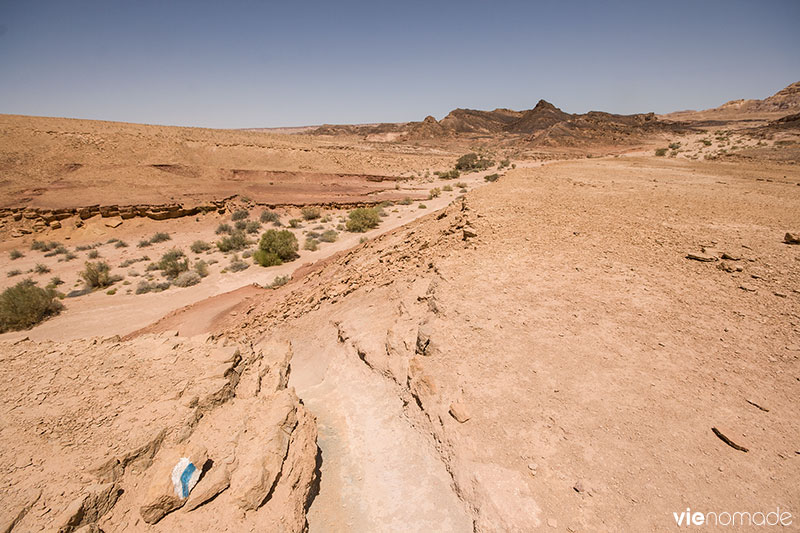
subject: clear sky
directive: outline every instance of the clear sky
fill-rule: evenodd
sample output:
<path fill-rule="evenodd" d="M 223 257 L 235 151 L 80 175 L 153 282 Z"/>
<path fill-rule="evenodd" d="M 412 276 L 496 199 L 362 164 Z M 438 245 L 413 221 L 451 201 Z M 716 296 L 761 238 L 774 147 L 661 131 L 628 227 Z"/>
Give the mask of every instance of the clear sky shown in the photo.
<path fill-rule="evenodd" d="M 160 124 L 233 128 L 420 120 L 430 113 L 440 119 L 453 107 L 528 109 L 542 97 L 569 112 L 596 110 L 624 113 L 708 108 L 736 98 L 764 98 L 800 78 L 800 0 L 718 1 L 469 1 L 243 1 L 0 0 L 0 113 L 58 116 Z"/>

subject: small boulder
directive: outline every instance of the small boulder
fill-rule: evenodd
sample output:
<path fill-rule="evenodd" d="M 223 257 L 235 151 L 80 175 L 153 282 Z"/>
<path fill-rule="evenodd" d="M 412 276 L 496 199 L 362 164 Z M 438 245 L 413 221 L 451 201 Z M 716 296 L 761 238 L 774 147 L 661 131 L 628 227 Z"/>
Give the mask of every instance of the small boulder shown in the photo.
<path fill-rule="evenodd" d="M 688 259 L 703 262 L 714 262 L 718 260 L 716 256 L 699 253 L 690 253 L 685 257 Z"/>
<path fill-rule="evenodd" d="M 174 471 L 180 459 L 185 458 L 195 467 L 196 471 L 201 471 L 208 458 L 206 449 L 202 447 L 195 447 L 189 449 L 185 449 L 183 453 L 171 454 L 152 467 L 154 474 L 144 499 L 144 503 L 140 508 L 140 514 L 145 522 L 149 524 L 154 524 L 160 520 L 167 514 L 183 506 L 189 497 L 178 493 L 173 478 Z"/>
<path fill-rule="evenodd" d="M 449 414 L 456 420 L 460 423 L 464 423 L 471 418 L 468 412 L 463 404 L 459 402 L 454 402 L 450 404 L 449 410 Z"/>
<path fill-rule="evenodd" d="M 104 222 L 105 226 L 112 228 L 116 228 L 120 226 L 123 222 L 123 220 L 121 217 L 117 216 L 117 217 L 110 218 L 110 219 Z"/>
<path fill-rule="evenodd" d="M 60 525 L 57 533 L 71 533 L 82 526 L 96 522 L 115 505 L 122 491 L 116 483 L 109 483 L 100 485 L 92 485 L 79 497 L 72 502 L 62 514 L 57 521 Z"/>
<path fill-rule="evenodd" d="M 787 232 L 784 237 L 784 241 L 783 242 L 787 244 L 796 245 L 800 244 L 800 234 L 794 234 Z"/>

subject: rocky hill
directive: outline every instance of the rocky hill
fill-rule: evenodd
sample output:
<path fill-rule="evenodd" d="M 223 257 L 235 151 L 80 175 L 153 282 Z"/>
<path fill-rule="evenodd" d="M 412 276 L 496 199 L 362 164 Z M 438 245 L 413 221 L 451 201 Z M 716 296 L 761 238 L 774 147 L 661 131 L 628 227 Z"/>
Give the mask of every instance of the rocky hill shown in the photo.
<path fill-rule="evenodd" d="M 773 120 L 783 116 L 800 112 L 800 81 L 793 83 L 770 96 L 762 100 L 758 99 L 738 99 L 727 102 L 718 107 L 700 111 L 693 110 L 674 112 L 663 117 L 674 120 L 694 121 L 709 120 L 747 120 L 762 119 Z"/>

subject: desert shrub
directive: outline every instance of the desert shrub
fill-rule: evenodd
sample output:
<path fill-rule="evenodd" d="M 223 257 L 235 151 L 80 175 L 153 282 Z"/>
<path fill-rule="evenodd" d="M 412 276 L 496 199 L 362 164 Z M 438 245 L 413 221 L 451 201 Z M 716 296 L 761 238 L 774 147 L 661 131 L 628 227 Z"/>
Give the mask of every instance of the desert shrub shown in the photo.
<path fill-rule="evenodd" d="M 313 238 L 307 238 L 305 241 L 304 246 L 304 250 L 312 251 L 316 251 L 318 249 L 319 245 L 319 241 Z"/>
<path fill-rule="evenodd" d="M 244 231 L 247 226 L 247 221 L 245 220 L 237 220 L 234 224 L 235 229 L 240 231 Z"/>
<path fill-rule="evenodd" d="M 337 231 L 331 229 L 325 231 L 320 235 L 319 239 L 323 242 L 330 243 L 336 241 L 338 237 Z"/>
<path fill-rule="evenodd" d="M 362 233 L 378 226 L 380 222 L 380 216 L 377 210 L 373 208 L 357 208 L 349 212 L 346 227 L 347 231 Z"/>
<path fill-rule="evenodd" d="M 441 190 L 437 187 L 438 188 L 434 188 L 429 191 L 429 199 L 432 199 L 440 196 L 441 194 Z"/>
<path fill-rule="evenodd" d="M 49 288 L 54 288 L 58 286 L 63 284 L 64 282 L 60 277 L 56 276 L 53 276 L 47 286 Z"/>
<path fill-rule="evenodd" d="M 89 251 L 88 256 L 91 259 L 95 259 L 99 257 L 99 253 L 98 250 L 94 249 L 93 249 Z"/>
<path fill-rule="evenodd" d="M 153 235 L 150 239 L 150 243 L 153 244 L 164 242 L 171 240 L 171 236 L 167 233 L 163 232 L 158 232 Z"/>
<path fill-rule="evenodd" d="M 315 239 L 319 237 L 321 234 L 315 231 L 310 231 L 306 232 L 306 237 L 309 238 Z"/>
<path fill-rule="evenodd" d="M 278 276 L 274 278 L 273 282 L 266 287 L 269 288 L 275 289 L 287 284 L 291 278 L 287 274 L 283 276 Z"/>
<path fill-rule="evenodd" d="M 261 223 L 257 221 L 247 221 L 245 225 L 245 229 L 246 233 L 251 234 L 257 234 L 258 232 L 261 228 Z"/>
<path fill-rule="evenodd" d="M 279 230 L 269 229 L 261 237 L 259 245 L 259 250 L 264 252 L 273 253 L 282 261 L 290 261 L 296 258 L 299 247 L 297 239 L 293 233 L 287 230 Z M 256 259 L 260 264 L 262 262 Z"/>
<path fill-rule="evenodd" d="M 701 141 L 704 146 L 710 146 L 712 143 L 712 141 L 708 139 L 702 139 L 701 138 L 700 143 Z"/>
<path fill-rule="evenodd" d="M 139 241 L 140 242 L 136 245 L 140 248 L 148 247 L 151 246 L 151 242 L 150 241 L 146 239 L 143 239 Z"/>
<path fill-rule="evenodd" d="M 250 250 L 244 250 L 242 253 L 242 257 L 244 258 L 248 258 L 252 256 L 253 254 L 254 253 Z"/>
<path fill-rule="evenodd" d="M 23 253 L 17 249 L 14 249 L 9 252 L 9 256 L 11 260 L 15 260 L 24 257 Z"/>
<path fill-rule="evenodd" d="M 321 209 L 317 207 L 309 206 L 301 208 L 301 214 L 304 219 L 309 221 L 317 219 L 321 217 Z"/>
<path fill-rule="evenodd" d="M 8 331 L 15 331 L 30 328 L 50 316 L 58 314 L 64 307 L 58 300 L 56 292 L 52 288 L 44 289 L 40 288 L 31 280 L 24 280 L 0 293 L 0 333 Z"/>
<path fill-rule="evenodd" d="M 58 255 L 65 254 L 69 253 L 66 247 L 60 244 L 43 255 L 46 257 L 52 257 Z"/>
<path fill-rule="evenodd" d="M 19 269 L 14 269 L 7 272 L 7 277 L 14 277 L 22 274 L 22 271 Z"/>
<path fill-rule="evenodd" d="M 225 234 L 230 234 L 233 232 L 233 228 L 230 224 L 224 223 L 220 223 L 214 232 L 218 235 Z"/>
<path fill-rule="evenodd" d="M 60 262 L 67 262 L 73 260 L 77 258 L 77 255 L 71 252 L 67 252 L 63 257 L 58 260 Z"/>
<path fill-rule="evenodd" d="M 460 157 L 455 164 L 455 170 L 462 171 L 484 170 L 494 165 L 494 161 L 491 160 L 482 155 L 475 153 L 469 153 Z"/>
<path fill-rule="evenodd" d="M 237 257 L 239 256 L 234 256 L 228 267 L 227 267 L 229 271 L 236 272 L 243 271 L 251 266 Z"/>
<path fill-rule="evenodd" d="M 297 219 L 290 219 L 289 222 L 289 226 L 292 228 L 296 228 L 300 227 L 301 220 Z"/>
<path fill-rule="evenodd" d="M 455 185 L 455 187 L 460 188 L 466 188 L 467 186 L 467 184 L 463 182 L 457 182 Z"/>
<path fill-rule="evenodd" d="M 677 150 L 681 147 L 681 143 L 679 142 L 669 143 L 669 148 L 672 150 Z"/>
<path fill-rule="evenodd" d="M 211 244 L 201 240 L 195 240 L 190 246 L 190 250 L 194 253 L 201 253 L 207 251 L 211 249 Z"/>
<path fill-rule="evenodd" d="M 110 276 L 110 268 L 108 264 L 104 262 L 85 262 L 85 268 L 80 274 L 87 288 L 91 289 L 104 288 L 113 284 L 115 280 Z"/>
<path fill-rule="evenodd" d="M 283 263 L 281 259 L 276 253 L 272 252 L 267 252 L 263 250 L 257 250 L 253 255 L 253 261 L 263 267 L 267 267 L 279 265 Z"/>
<path fill-rule="evenodd" d="M 112 288 L 114 289 L 110 289 L 107 291 L 106 292 L 107 295 L 112 295 L 116 294 L 117 290 L 116 288 Z"/>
<path fill-rule="evenodd" d="M 465 188 L 461 188 L 459 191 L 459 193 L 466 193 L 467 191 L 467 189 Z"/>
<path fill-rule="evenodd" d="M 115 248 L 127 248 L 128 246 L 128 245 L 125 241 L 119 240 L 115 243 Z"/>
<path fill-rule="evenodd" d="M 180 249 L 174 249 L 163 254 L 158 264 L 158 268 L 166 277 L 171 279 L 175 278 L 183 272 L 187 271 L 189 267 L 188 260 Z"/>
<path fill-rule="evenodd" d="M 223 252 L 238 251 L 243 249 L 248 246 L 249 243 L 243 231 L 237 230 L 232 233 L 228 236 L 223 238 L 216 243 L 218 249 Z"/>
<path fill-rule="evenodd" d="M 421 203 L 419 205 L 418 203 L 418 208 L 421 209 L 425 209 L 428 207 L 425 204 Z"/>
<path fill-rule="evenodd" d="M 460 177 L 460 173 L 459 170 L 454 169 L 453 170 L 441 172 L 441 171 L 433 173 L 437 176 L 442 179 L 448 180 L 453 179 Z"/>
<path fill-rule="evenodd" d="M 271 210 L 264 210 L 260 216 L 260 221 L 263 223 L 274 223 L 279 221 L 279 215 L 275 212 Z"/>
<path fill-rule="evenodd" d="M 249 211 L 245 209 L 241 209 L 234 211 L 231 217 L 231 220 L 234 221 L 244 220 L 248 218 L 249 216 Z"/>
<path fill-rule="evenodd" d="M 201 280 L 200 276 L 197 272 L 191 271 L 185 271 L 178 275 L 173 282 L 174 285 L 180 287 L 187 287 L 198 284 Z"/>
<path fill-rule="evenodd" d="M 112 238 L 105 242 L 108 244 L 112 244 L 119 241 L 119 239 L 117 238 Z"/>
<path fill-rule="evenodd" d="M 667 152 L 668 149 L 666 148 L 660 148 L 655 150 L 655 155 L 659 157 L 665 156 Z"/>
<path fill-rule="evenodd" d="M 506 158 L 502 160 L 501 159 L 499 166 L 500 169 L 510 166 L 510 159 Z"/>
<path fill-rule="evenodd" d="M 194 263 L 194 271 L 202 278 L 207 277 L 209 274 L 208 264 L 205 261 L 201 260 Z"/>
<path fill-rule="evenodd" d="M 37 263 L 34 268 L 34 272 L 38 274 L 43 274 L 48 273 L 52 270 L 49 267 L 43 264 L 39 263 Z"/>
<path fill-rule="evenodd" d="M 167 281 L 156 283 L 149 282 L 142 280 L 137 286 L 135 293 L 138 294 L 142 294 L 152 292 L 160 292 L 167 289 L 171 286 L 171 283 Z"/>
<path fill-rule="evenodd" d="M 413 203 L 413 202 L 410 197 L 406 197 L 398 202 L 399 205 L 409 205 Z"/>
<path fill-rule="evenodd" d="M 128 259 L 122 262 L 119 266 L 123 268 L 131 265 L 138 262 L 149 261 L 149 257 L 145 255 L 138 258 L 134 258 Z"/>
<path fill-rule="evenodd" d="M 498 180 L 500 176 L 496 173 L 492 174 L 491 174 L 484 177 L 484 180 L 488 182 L 494 182 Z"/>
<path fill-rule="evenodd" d="M 48 252 L 57 248 L 62 245 L 58 242 L 52 241 L 47 242 L 34 240 L 31 245 L 31 250 Z"/>

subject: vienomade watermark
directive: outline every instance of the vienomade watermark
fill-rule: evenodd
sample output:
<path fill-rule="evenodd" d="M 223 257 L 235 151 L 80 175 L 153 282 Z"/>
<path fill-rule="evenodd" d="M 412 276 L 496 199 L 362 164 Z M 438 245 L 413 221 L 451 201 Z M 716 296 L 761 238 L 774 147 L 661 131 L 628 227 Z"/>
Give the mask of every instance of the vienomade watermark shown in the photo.
<path fill-rule="evenodd" d="M 694 511 L 687 507 L 685 511 L 672 513 L 676 523 L 680 527 L 709 525 L 714 526 L 753 526 L 757 527 L 766 526 L 779 526 L 786 527 L 792 525 L 793 518 L 791 513 L 776 506 L 776 511 L 758 511 L 723 511 L 719 512 L 715 511 L 708 512 Z"/>

